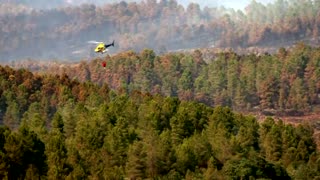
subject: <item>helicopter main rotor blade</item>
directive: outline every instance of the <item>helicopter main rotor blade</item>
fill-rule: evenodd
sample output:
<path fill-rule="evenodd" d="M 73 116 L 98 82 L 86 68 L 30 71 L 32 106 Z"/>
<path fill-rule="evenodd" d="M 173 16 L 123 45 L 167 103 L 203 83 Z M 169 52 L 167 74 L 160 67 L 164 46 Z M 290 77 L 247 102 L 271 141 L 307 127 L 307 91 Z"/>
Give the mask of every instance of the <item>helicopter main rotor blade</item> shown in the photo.
<path fill-rule="evenodd" d="M 93 44 L 99 44 L 104 42 L 100 42 L 91 40 L 92 41 L 88 41 L 88 43 Z"/>

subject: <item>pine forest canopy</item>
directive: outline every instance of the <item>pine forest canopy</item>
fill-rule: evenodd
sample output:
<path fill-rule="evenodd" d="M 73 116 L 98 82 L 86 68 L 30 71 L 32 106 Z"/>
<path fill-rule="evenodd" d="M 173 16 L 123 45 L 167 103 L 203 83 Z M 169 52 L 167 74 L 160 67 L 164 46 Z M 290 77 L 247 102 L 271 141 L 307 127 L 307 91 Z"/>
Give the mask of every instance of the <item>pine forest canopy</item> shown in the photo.
<path fill-rule="evenodd" d="M 201 8 L 196 2 L 183 7 L 174 0 L 148 0 L 137 3 L 123 2 L 99 6 L 86 4 L 80 6 L 41 10 L 0 1 L 0 59 L 4 61 L 18 59 L 7 63 L 11 66 L 0 66 L 0 179 L 316 179 L 320 178 L 319 131 L 319 119 L 293 125 L 268 117 L 259 122 L 255 117 L 243 114 L 250 112 L 260 112 L 267 115 L 299 115 L 320 112 L 320 48 L 316 47 L 319 37 L 320 0 L 279 0 L 267 5 L 254 1 L 243 11 L 220 8 Z M 114 40 L 118 42 L 112 56 L 96 57 L 89 53 L 91 49 L 85 42 L 95 39 Z M 273 53 L 236 53 L 244 49 L 256 47 L 268 51 L 270 47 L 278 49 Z M 83 59 L 76 63 L 59 63 L 54 59 Z M 170 52 L 176 49 L 199 48 L 188 52 Z M 296 40 L 303 41 L 290 48 L 276 48 L 293 44 Z M 36 61 L 32 59 L 48 59 L 51 61 Z M 101 67 L 101 62 L 106 62 L 106 68 Z M 234 50 L 219 52 L 230 47 Z"/>
<path fill-rule="evenodd" d="M 213 108 L 200 103 L 184 101 L 174 97 L 164 97 L 136 91 L 129 93 L 113 91 L 106 84 L 98 85 L 88 81 L 82 83 L 76 80 L 72 80 L 66 75 L 40 75 L 34 74 L 24 69 L 15 70 L 7 66 L 0 66 L 0 115 L 1 123 L 5 125 L 0 127 L 0 179 L 7 179 L 187 179 L 303 179 L 317 179 L 320 175 L 320 159 L 315 140 L 312 136 L 314 132 L 312 126 L 305 124 L 294 126 L 269 118 L 260 123 L 252 116 L 246 116 L 232 111 L 228 108 L 219 106 Z"/>
<path fill-rule="evenodd" d="M 10 66 L 17 68 L 26 68 L 34 72 L 59 75 L 66 74 L 71 78 L 84 82 L 89 81 L 101 85 L 106 83 L 111 89 L 129 92 L 140 91 L 144 93 L 159 94 L 165 96 L 178 97 L 182 100 L 190 100 L 203 103 L 210 106 L 228 106 L 234 110 L 242 112 L 250 112 L 267 115 L 278 115 L 276 116 L 319 114 L 320 110 L 320 49 L 306 45 L 302 43 L 298 43 L 291 49 L 280 48 L 276 54 L 254 54 L 240 55 L 232 51 L 220 52 L 211 51 L 207 49 L 201 51 L 169 53 L 158 55 L 151 49 L 146 49 L 138 53 L 131 51 L 126 51 L 110 57 L 97 58 L 90 61 L 85 60 L 79 63 L 70 63 L 66 64 L 57 62 L 34 61 L 30 60 L 20 62 L 10 63 Z M 101 63 L 106 63 L 106 68 L 101 67 Z"/>

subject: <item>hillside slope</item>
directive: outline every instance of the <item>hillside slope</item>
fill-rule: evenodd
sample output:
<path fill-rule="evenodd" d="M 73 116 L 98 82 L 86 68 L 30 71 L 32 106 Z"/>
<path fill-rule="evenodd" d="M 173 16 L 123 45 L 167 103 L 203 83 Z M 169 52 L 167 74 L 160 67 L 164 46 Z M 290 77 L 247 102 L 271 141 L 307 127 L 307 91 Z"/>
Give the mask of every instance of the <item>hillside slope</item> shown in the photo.
<path fill-rule="evenodd" d="M 49 177 L 55 179 L 166 179 L 219 179 L 224 178 L 247 179 L 251 178 L 278 179 L 298 179 L 303 178 L 314 179 L 320 176 L 319 161 L 319 156 L 316 145 L 312 137 L 313 133 L 312 127 L 306 124 L 295 126 L 285 124 L 281 121 L 275 122 L 271 117 L 259 124 L 255 118 L 232 112 L 229 108 L 219 107 L 212 108 L 199 103 L 182 101 L 177 98 L 154 96 L 136 91 L 129 94 L 112 91 L 105 85 L 99 86 L 89 82 L 80 83 L 65 76 L 35 75 L 28 71 L 22 69 L 18 70 L 0 66 L 0 102 L 1 118 L 6 127 L 0 126 L 0 179 L 45 179 Z"/>
<path fill-rule="evenodd" d="M 19 68 L 23 67 L 39 73 L 66 74 L 70 77 L 84 82 L 89 81 L 99 84 L 107 83 L 111 89 L 120 89 L 125 92 L 141 91 L 147 93 L 178 97 L 183 100 L 192 100 L 204 103 L 210 106 L 228 106 L 235 110 L 242 112 L 259 112 L 265 115 L 301 115 L 311 113 L 319 113 L 320 97 L 320 60 L 319 48 L 313 48 L 302 43 L 298 43 L 291 49 L 280 48 L 275 55 L 266 54 L 256 55 L 257 54 L 240 55 L 231 51 L 223 52 L 216 52 L 196 50 L 190 53 L 169 53 L 158 56 L 152 49 L 146 49 L 138 53 L 131 51 L 120 53 L 111 57 L 97 58 L 93 60 L 66 64 L 55 62 L 50 63 L 46 62 L 29 61 L 12 63 L 12 67 Z M 100 63 L 107 62 L 107 67 L 103 68 Z"/>

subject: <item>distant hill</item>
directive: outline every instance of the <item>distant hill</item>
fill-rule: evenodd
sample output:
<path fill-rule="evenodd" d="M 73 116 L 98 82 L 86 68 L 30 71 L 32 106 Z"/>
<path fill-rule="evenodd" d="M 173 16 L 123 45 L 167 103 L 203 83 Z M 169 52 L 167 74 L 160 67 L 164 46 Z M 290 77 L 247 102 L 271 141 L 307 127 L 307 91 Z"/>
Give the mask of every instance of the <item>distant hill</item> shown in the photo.
<path fill-rule="evenodd" d="M 110 48 L 110 54 L 129 50 L 140 51 L 147 47 L 153 49 L 158 53 L 174 51 L 181 49 L 214 47 L 219 48 L 231 48 L 237 51 L 241 49 L 252 48 L 269 50 L 269 48 L 278 48 L 282 46 L 289 46 L 299 41 L 303 41 L 311 45 L 319 45 L 319 28 L 320 24 L 318 16 L 320 11 L 320 5 L 315 1 L 277 1 L 277 3 L 266 5 L 252 1 L 244 11 L 237 11 L 221 8 L 207 8 L 201 9 L 199 5 L 194 2 L 185 8 L 175 1 L 147 1 L 138 3 L 131 3 L 123 2 L 99 6 L 85 4 L 80 6 L 68 7 L 46 10 L 31 10 L 23 6 L 9 6 L 5 3 L 0 3 L 0 8 L 3 15 L 0 15 L 0 61 L 24 59 L 23 58 L 76 60 L 81 58 L 86 59 L 94 57 L 92 50 L 94 47 L 86 42 L 91 40 L 106 41 L 116 40 L 116 48 Z"/>

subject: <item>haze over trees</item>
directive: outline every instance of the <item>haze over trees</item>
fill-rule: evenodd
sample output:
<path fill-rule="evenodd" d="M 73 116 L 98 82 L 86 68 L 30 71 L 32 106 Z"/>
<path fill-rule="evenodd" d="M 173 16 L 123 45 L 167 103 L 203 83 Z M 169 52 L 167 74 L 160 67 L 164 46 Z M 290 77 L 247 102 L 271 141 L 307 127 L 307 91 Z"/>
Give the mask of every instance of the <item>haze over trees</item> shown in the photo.
<path fill-rule="evenodd" d="M 298 40 L 306 41 L 312 44 L 318 44 L 320 4 L 317 0 L 311 1 L 278 0 L 274 3 L 266 5 L 253 1 L 249 5 L 244 11 L 235 11 L 230 9 L 216 8 L 207 8 L 201 9 L 197 3 L 191 3 L 185 8 L 174 0 L 162 0 L 158 2 L 154 0 L 148 0 L 138 3 L 134 2 L 128 3 L 124 2 L 100 6 L 85 4 L 74 7 L 69 7 L 46 10 L 35 10 L 22 5 L 18 6 L 6 3 L 0 3 L 0 60 L 7 60 L 19 59 L 28 57 L 42 59 L 76 59 L 82 57 L 90 57 L 91 48 L 86 42 L 90 40 L 100 40 L 107 41 L 116 40 L 118 46 L 110 52 L 118 52 L 132 49 L 138 51 L 148 48 L 155 49 L 157 53 L 180 49 L 206 47 L 231 48 L 235 49 L 253 47 L 277 47 L 289 45 Z"/>
<path fill-rule="evenodd" d="M 258 178 L 271 179 L 279 178 L 284 179 L 298 179 L 302 178 L 313 179 L 320 177 L 319 155 L 313 136 L 313 128 L 305 123 L 297 126 L 288 125 L 270 118 L 259 124 L 255 118 L 232 112 L 230 108 L 218 106 L 213 108 L 200 103 L 184 101 L 174 97 L 162 97 L 137 91 L 130 93 L 111 90 L 106 84 L 97 85 L 90 82 L 80 82 L 72 80 L 65 75 L 37 75 L 23 69 L 14 70 L 9 67 L 0 66 L 0 104 L 1 110 L 0 117 L 1 123 L 5 125 L 0 127 L 0 179 L 36 179 L 40 178 L 57 179 L 101 179 L 105 178 L 118 179 L 128 178 L 133 179 L 158 178 L 167 179 L 201 179 L 227 178 L 240 179 Z"/>

